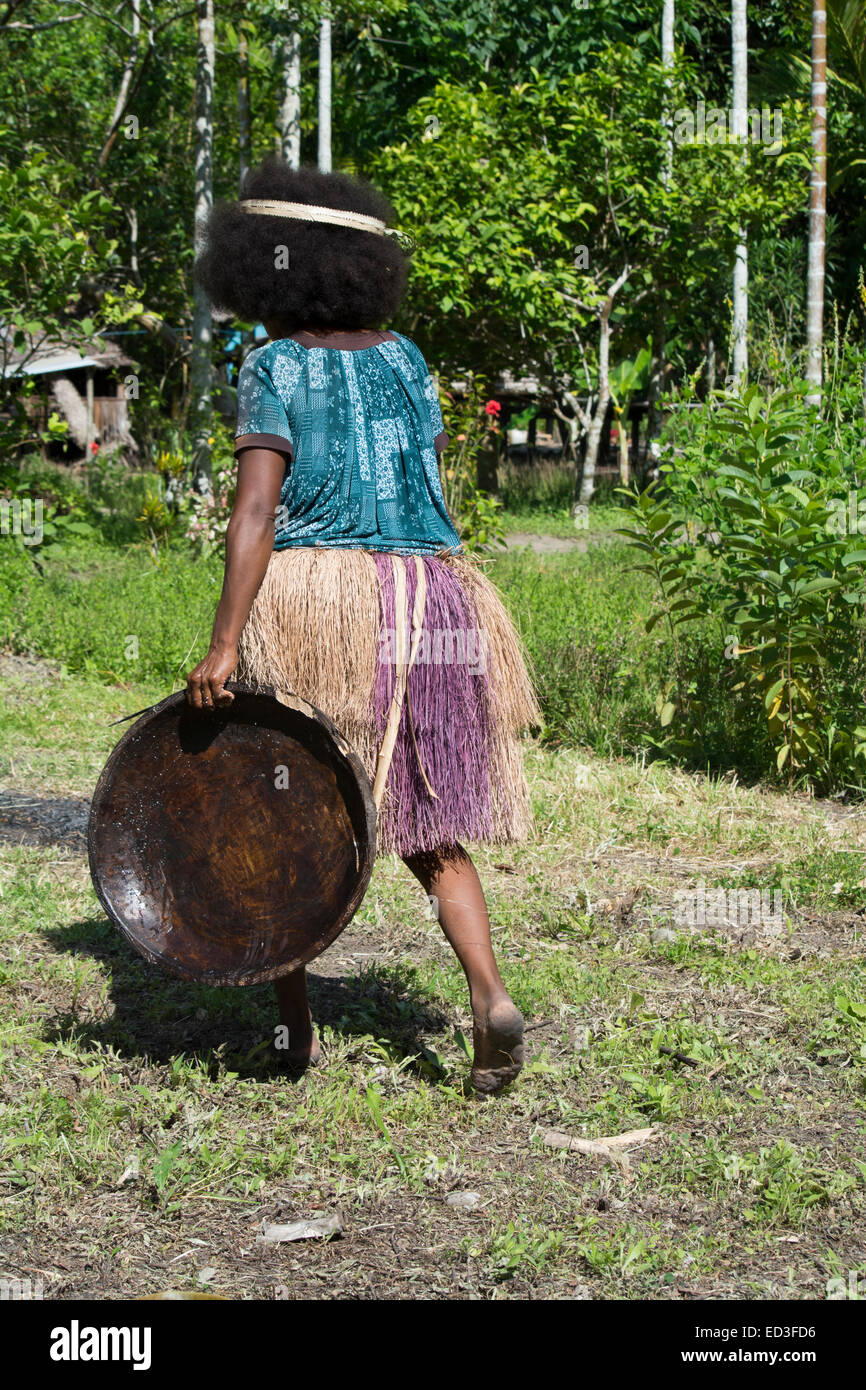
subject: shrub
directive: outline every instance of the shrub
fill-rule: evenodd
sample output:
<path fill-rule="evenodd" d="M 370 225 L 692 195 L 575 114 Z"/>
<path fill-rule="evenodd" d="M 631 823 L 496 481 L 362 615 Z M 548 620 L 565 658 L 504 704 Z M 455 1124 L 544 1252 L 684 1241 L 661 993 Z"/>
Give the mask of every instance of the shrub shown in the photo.
<path fill-rule="evenodd" d="M 806 399 L 806 382 L 768 393 L 753 384 L 737 397 L 717 392 L 675 462 L 662 465 L 662 478 L 634 498 L 634 524 L 620 531 L 643 558 L 636 568 L 652 580 L 657 601 L 646 630 L 665 625 L 671 645 L 671 670 L 655 701 L 663 734 L 657 746 L 677 755 L 703 744 L 707 711 L 696 687 L 694 658 L 683 633 L 696 622 L 715 630 L 708 662 L 732 703 L 753 723 L 764 771 L 784 772 L 791 788 L 800 779 L 822 793 L 866 782 L 866 733 L 862 711 L 866 661 L 862 577 L 866 554 L 858 527 L 863 491 L 850 453 L 837 448 L 838 424 L 823 420 Z"/>

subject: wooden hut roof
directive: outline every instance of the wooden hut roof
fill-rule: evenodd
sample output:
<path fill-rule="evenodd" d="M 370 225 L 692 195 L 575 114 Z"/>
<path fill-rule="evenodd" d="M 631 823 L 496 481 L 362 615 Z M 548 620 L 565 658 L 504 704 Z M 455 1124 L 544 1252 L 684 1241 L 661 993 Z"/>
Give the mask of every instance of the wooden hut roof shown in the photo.
<path fill-rule="evenodd" d="M 27 334 L 24 350 L 14 347 L 10 341 L 11 329 L 0 329 L 0 336 L 6 349 L 4 375 L 8 377 L 60 373 L 64 374 L 89 367 L 112 370 L 134 365 L 116 344 L 106 339 L 98 338 L 80 344 L 53 338 L 40 338 Z"/>

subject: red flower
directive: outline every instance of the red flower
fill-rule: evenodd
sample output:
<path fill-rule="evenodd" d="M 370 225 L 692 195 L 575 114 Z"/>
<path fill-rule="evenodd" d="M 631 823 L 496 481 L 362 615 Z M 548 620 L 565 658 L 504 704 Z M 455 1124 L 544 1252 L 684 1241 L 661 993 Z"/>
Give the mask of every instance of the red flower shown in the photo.
<path fill-rule="evenodd" d="M 96 454 L 99 450 L 99 444 L 95 442 L 91 442 L 90 446 L 92 453 Z"/>
<path fill-rule="evenodd" d="M 485 412 L 490 416 L 497 416 L 501 410 L 501 404 L 494 400 L 489 400 L 485 406 Z"/>

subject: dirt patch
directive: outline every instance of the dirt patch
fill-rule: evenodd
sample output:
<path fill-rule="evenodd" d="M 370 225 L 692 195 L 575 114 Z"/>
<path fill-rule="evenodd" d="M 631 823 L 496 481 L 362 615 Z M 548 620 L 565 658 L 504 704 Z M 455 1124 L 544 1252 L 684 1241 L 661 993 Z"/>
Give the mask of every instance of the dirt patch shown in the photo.
<path fill-rule="evenodd" d="M 534 552 L 540 554 L 549 554 L 572 551 L 576 549 L 582 552 L 586 551 L 588 542 L 587 537 L 583 536 L 575 539 L 522 532 L 512 532 L 506 538 L 505 543 L 508 549 L 516 549 L 528 546 Z"/>
<path fill-rule="evenodd" d="M 88 800 L 63 797 L 40 797 L 23 792 L 0 789 L 0 843 L 15 845 L 63 845 L 80 850 L 86 848 L 86 835 L 90 806 Z"/>
<path fill-rule="evenodd" d="M 15 654 L 7 652 L 0 652 L 0 679 L 7 679 L 13 677 L 31 679 L 38 681 L 56 680 L 61 678 L 61 668 L 59 664 L 36 656 Z"/>

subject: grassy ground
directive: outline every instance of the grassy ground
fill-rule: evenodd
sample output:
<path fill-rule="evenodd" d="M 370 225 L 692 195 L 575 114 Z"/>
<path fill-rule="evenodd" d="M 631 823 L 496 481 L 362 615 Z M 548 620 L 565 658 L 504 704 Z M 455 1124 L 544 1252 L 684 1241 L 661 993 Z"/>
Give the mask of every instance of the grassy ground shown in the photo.
<path fill-rule="evenodd" d="M 823 1299 L 829 1280 L 865 1270 L 863 1141 L 866 1016 L 862 911 L 866 817 L 861 809 L 797 799 L 634 761 L 606 761 L 574 749 L 553 752 L 528 742 L 527 751 L 538 836 L 523 848 L 478 851 L 504 974 L 529 1023 L 529 1065 L 510 1093 L 491 1103 L 466 1091 L 469 1014 L 463 980 L 419 889 L 396 861 L 380 860 L 361 913 L 312 970 L 312 1001 L 327 1051 L 325 1067 L 296 1082 L 282 1074 L 269 1048 L 276 1019 L 269 989 L 212 990 L 174 981 L 143 964 L 119 939 L 96 904 L 83 853 L 69 845 L 0 847 L 3 1021 L 0 1102 L 0 1277 L 42 1278 L 46 1297 L 124 1297 L 165 1288 L 207 1288 L 233 1298 Z M 44 662 L 4 659 L 0 786 L 85 798 L 120 730 L 107 724 L 165 693 L 164 686 L 111 686 L 61 674 Z M 701 884 L 781 889 L 783 917 L 688 927 L 677 894 Z M 262 1223 L 340 1213 L 343 1238 L 273 1246 L 258 1240 Z M 648 1128 L 644 1143 L 595 1155 L 546 1146 L 549 1130 L 591 1139 Z M 456 1193 L 477 1193 L 467 1211 L 453 1204 Z"/>

